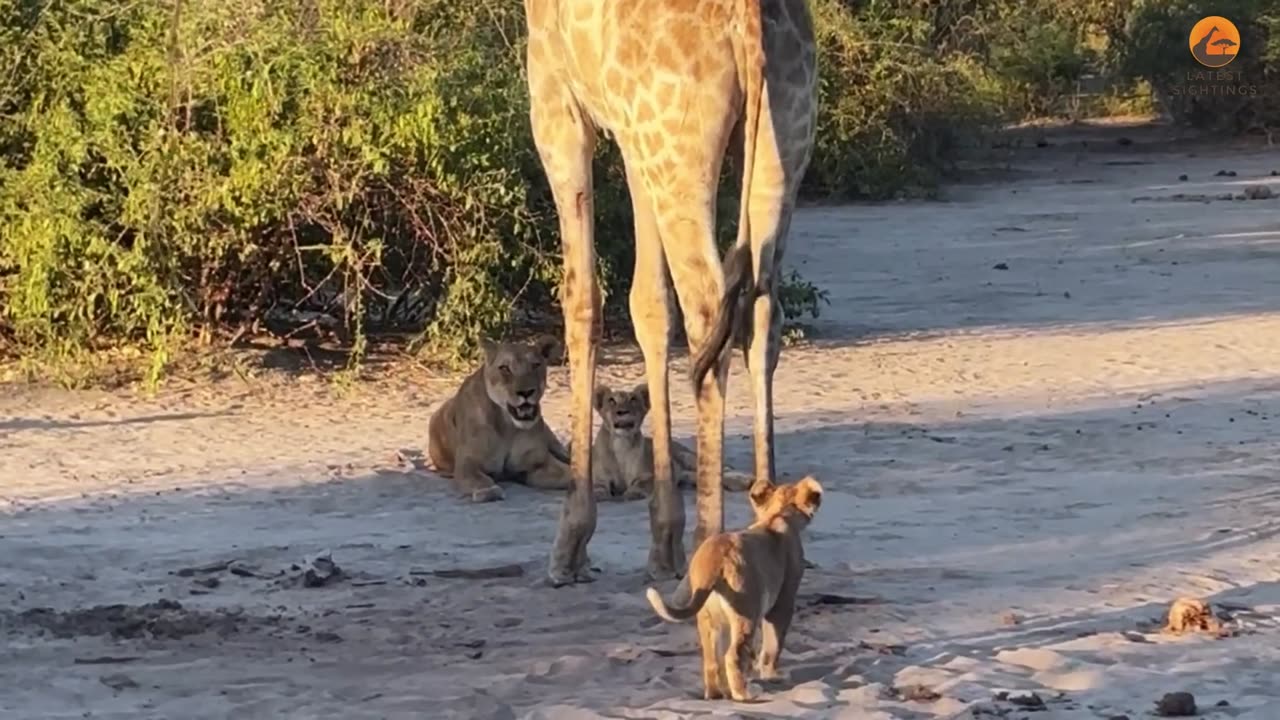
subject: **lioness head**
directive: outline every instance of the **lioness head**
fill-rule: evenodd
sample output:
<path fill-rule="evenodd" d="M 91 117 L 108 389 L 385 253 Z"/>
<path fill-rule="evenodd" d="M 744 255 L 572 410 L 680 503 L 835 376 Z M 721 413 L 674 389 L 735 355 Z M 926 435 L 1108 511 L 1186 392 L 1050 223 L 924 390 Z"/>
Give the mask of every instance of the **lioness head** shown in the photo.
<path fill-rule="evenodd" d="M 794 483 L 774 485 L 759 483 L 752 487 L 749 494 L 750 504 L 758 521 L 778 516 L 799 514 L 804 517 L 806 523 L 811 520 L 821 504 L 823 490 L 820 484 L 813 476 L 809 475 Z"/>
<path fill-rule="evenodd" d="M 612 435 L 629 435 L 641 432 L 644 419 L 650 409 L 650 397 L 647 384 L 642 383 L 629 390 L 612 391 L 608 386 L 598 384 L 594 396 L 594 407 L 601 417 L 606 431 Z"/>
<path fill-rule="evenodd" d="M 487 394 L 491 401 L 503 409 L 516 427 L 526 429 L 534 426 L 540 418 L 540 402 L 546 386 L 546 364 L 559 352 L 560 342 L 551 336 L 545 336 L 531 344 L 482 340 L 482 346 L 485 357 L 483 372 Z"/>

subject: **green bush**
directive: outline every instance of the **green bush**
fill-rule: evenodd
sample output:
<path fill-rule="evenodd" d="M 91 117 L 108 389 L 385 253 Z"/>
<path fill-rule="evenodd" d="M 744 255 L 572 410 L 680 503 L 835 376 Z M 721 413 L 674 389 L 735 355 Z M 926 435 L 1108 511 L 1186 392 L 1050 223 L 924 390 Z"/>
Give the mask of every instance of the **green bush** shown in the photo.
<path fill-rule="evenodd" d="M 1124 22 L 1116 24 L 1110 46 L 1111 62 L 1121 74 L 1143 79 L 1150 83 L 1158 102 L 1174 120 L 1199 128 L 1237 132 L 1257 127 L 1280 125 L 1280 100 L 1276 81 L 1280 74 L 1280 7 L 1270 0 L 1223 0 L 1211 3 L 1194 0 L 1134 0 L 1124 16 Z M 1219 84 L 1217 80 L 1205 82 L 1187 79 L 1187 72 L 1212 72 L 1195 62 L 1188 51 L 1188 35 L 1196 22 L 1207 15 L 1219 15 L 1229 18 L 1242 34 L 1239 56 L 1223 70 L 1244 76 L 1243 84 L 1257 86 L 1257 93 L 1244 95 L 1194 95 L 1178 91 L 1188 85 Z"/>
<path fill-rule="evenodd" d="M 363 327 L 371 302 L 407 288 L 424 289 L 430 299 L 428 339 L 455 349 L 504 324 L 510 303 L 493 301 L 528 280 L 553 282 L 556 265 L 548 256 L 547 221 L 529 190 L 538 170 L 524 121 L 523 86 L 511 38 L 519 38 L 523 13 L 500 3 L 464 8 L 444 0 L 400 4 L 357 2 L 184 4 L 90 0 L 63 2 L 32 12 L 31 4 L 5 0 L 0 11 L 11 37 L 6 50 L 26 64 L 7 103 L 2 140 L 9 150 L 0 195 L 5 320 L 20 349 L 64 355 L 121 342 L 146 342 L 162 362 L 171 340 L 195 330 L 207 335 L 228 323 L 248 322 L 307 297 L 321 298 L 350 330 L 357 359 L 363 350 Z"/>
<path fill-rule="evenodd" d="M 815 154 L 804 184 L 807 193 L 849 198 L 880 198 L 932 189 L 968 132 L 998 120 L 1000 87 L 980 63 L 966 53 L 946 53 L 932 48 L 933 18 L 913 16 L 890 4 L 873 3 L 854 16 L 842 0 L 817 0 L 812 3 L 819 44 L 819 118 Z"/>
<path fill-rule="evenodd" d="M 555 304 L 561 271 L 554 208 L 530 135 L 523 70 L 524 19 L 521 4 L 494 0 L 325 0 L 190 2 L 183 0 L 64 0 L 58 3 L 0 0 L 0 285 L 0 350 L 59 370 L 119 348 L 143 351 L 150 380 L 160 377 L 173 351 L 192 341 L 221 342 L 234 333 L 264 325 L 279 332 L 309 320 L 334 330 L 359 363 L 372 330 L 416 331 L 433 357 L 456 361 L 472 358 L 478 339 L 526 323 L 559 322 Z M 820 118 L 814 159 L 803 188 L 806 197 L 879 198 L 931 190 L 969 132 L 1024 111 L 1078 73 L 1089 55 L 1080 49 L 1081 20 L 1047 0 L 1023 6 L 1010 0 L 877 1 L 811 0 L 820 44 Z M 601 142 L 595 165 L 599 272 L 610 318 L 624 318 L 632 262 L 630 206 L 618 153 L 611 142 Z M 783 284 L 784 313 L 790 323 L 816 313 L 825 295 L 792 271 Z M 727 167 L 719 211 L 722 247 L 735 233 L 737 179 Z"/>

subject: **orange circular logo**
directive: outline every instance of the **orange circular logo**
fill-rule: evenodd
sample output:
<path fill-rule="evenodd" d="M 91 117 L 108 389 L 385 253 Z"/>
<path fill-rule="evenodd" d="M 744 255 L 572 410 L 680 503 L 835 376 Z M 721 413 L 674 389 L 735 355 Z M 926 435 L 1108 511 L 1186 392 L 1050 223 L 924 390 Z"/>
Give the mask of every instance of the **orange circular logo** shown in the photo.
<path fill-rule="evenodd" d="M 1200 20 L 1192 29 L 1189 36 L 1189 44 L 1192 55 L 1198 62 L 1207 67 L 1214 68 L 1224 67 L 1234 60 L 1239 49 L 1241 39 L 1238 29 L 1230 20 L 1220 16 L 1209 16 Z"/>

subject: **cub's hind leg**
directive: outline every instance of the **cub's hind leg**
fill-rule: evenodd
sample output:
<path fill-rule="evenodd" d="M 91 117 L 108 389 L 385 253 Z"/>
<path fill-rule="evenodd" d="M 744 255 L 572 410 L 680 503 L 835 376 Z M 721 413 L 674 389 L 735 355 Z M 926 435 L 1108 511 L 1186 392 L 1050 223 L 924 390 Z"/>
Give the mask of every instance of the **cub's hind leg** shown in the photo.
<path fill-rule="evenodd" d="M 707 612 L 699 612 L 696 617 L 698 633 L 702 656 L 702 668 L 704 691 L 704 699 L 711 700 L 720 699 L 724 697 L 721 681 L 721 676 L 719 644 L 719 632 Z"/>
<path fill-rule="evenodd" d="M 730 618 L 730 636 L 729 645 L 724 655 L 727 685 L 731 696 L 735 701 L 746 702 L 754 700 L 755 694 L 744 676 L 744 665 L 749 666 L 749 659 L 752 653 L 751 645 L 754 623 L 753 619 L 741 616 Z"/>
<path fill-rule="evenodd" d="M 778 678 L 777 665 L 794 613 L 795 601 L 794 587 L 789 592 L 784 588 L 782 595 L 763 619 L 761 644 L 756 666 L 758 676 L 764 680 L 772 680 Z"/>

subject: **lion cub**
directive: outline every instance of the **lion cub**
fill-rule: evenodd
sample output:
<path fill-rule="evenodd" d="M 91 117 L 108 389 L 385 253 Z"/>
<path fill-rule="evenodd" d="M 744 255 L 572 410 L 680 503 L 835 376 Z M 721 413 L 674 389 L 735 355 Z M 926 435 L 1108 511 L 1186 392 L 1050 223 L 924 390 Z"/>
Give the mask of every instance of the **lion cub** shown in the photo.
<path fill-rule="evenodd" d="M 457 392 L 439 407 L 429 421 L 428 453 L 437 471 L 451 479 L 455 488 L 475 502 L 502 500 L 503 493 L 496 480 L 511 480 L 542 489 L 565 490 L 571 486 L 567 452 L 541 416 L 540 402 L 546 387 L 546 364 L 559 350 L 559 341 L 549 335 L 532 344 L 482 341 L 485 362 L 464 380 Z"/>
<path fill-rule="evenodd" d="M 760 679 L 776 678 L 777 660 L 794 613 L 796 596 L 806 563 L 800 537 L 821 504 L 822 486 L 810 475 L 793 484 L 763 485 L 751 491 L 750 500 L 756 519 L 748 528 L 733 532 L 723 532 L 705 539 L 691 559 L 687 576 L 692 594 L 688 607 L 670 607 L 655 588 L 649 586 L 645 595 L 657 614 L 667 621 L 678 622 L 696 615 L 702 655 L 704 698 L 711 699 L 723 698 L 725 685 L 734 701 L 752 700 L 743 672 L 743 663 L 750 661 L 752 636 L 758 626 L 763 628 L 757 668 Z M 727 630 L 728 648 L 721 654 L 722 639 Z M 721 684 L 721 659 L 725 684 Z"/>
<path fill-rule="evenodd" d="M 651 407 L 649 389 L 643 382 L 628 390 L 613 391 L 606 385 L 598 384 L 593 399 L 593 404 L 602 421 L 592 445 L 593 490 L 598 499 L 621 496 L 627 501 L 646 498 L 653 487 L 653 441 L 643 433 L 643 423 Z M 696 455 L 694 451 L 673 439 L 671 443 L 672 471 L 679 486 L 694 488 L 696 476 Z M 744 491 L 752 485 L 753 477 L 725 468 L 722 475 L 722 486 L 729 491 Z"/>

